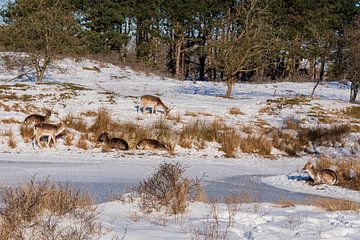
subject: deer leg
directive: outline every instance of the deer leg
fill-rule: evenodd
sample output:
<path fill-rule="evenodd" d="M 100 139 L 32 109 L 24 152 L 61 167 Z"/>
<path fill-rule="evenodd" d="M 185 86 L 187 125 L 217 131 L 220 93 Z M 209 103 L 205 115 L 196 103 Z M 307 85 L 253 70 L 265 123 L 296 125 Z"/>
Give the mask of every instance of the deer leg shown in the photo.
<path fill-rule="evenodd" d="M 40 149 L 42 149 L 41 142 L 40 141 L 41 135 L 39 136 L 37 136 L 36 139 L 37 144 Z"/>
<path fill-rule="evenodd" d="M 53 142 L 55 149 L 56 147 L 56 137 L 53 135 L 51 135 L 51 139 Z"/>
<path fill-rule="evenodd" d="M 51 148 L 50 147 L 51 136 L 49 134 L 47 137 L 47 148 Z"/>

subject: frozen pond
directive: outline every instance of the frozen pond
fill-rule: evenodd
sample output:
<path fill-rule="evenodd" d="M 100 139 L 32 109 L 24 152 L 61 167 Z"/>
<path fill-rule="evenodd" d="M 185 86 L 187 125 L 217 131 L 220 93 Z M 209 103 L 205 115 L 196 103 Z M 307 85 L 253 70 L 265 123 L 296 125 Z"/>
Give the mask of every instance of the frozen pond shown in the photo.
<path fill-rule="evenodd" d="M 125 193 L 130 186 L 134 186 L 151 173 L 158 163 L 124 162 L 91 163 L 87 162 L 83 163 L 77 162 L 56 162 L 9 161 L 0 161 L 1 181 L 1 185 L 15 185 L 21 182 L 27 181 L 35 176 L 36 180 L 44 179 L 48 177 L 55 182 L 68 183 L 81 190 L 86 190 L 90 192 L 98 204 L 107 201 L 111 195 Z M 207 193 L 210 198 L 215 198 L 222 202 L 224 197 L 233 194 L 240 194 L 244 193 L 249 196 L 255 201 L 262 202 L 276 202 L 281 199 L 302 200 L 315 195 L 300 193 L 284 190 L 262 183 L 260 179 L 270 175 L 237 175 L 231 173 L 221 178 L 218 176 L 215 177 L 211 174 L 202 181 L 204 185 Z M 195 164 L 189 167 L 190 175 L 194 175 L 201 176 L 200 168 L 205 168 Z M 222 170 L 230 169 L 233 167 L 221 165 Z"/>

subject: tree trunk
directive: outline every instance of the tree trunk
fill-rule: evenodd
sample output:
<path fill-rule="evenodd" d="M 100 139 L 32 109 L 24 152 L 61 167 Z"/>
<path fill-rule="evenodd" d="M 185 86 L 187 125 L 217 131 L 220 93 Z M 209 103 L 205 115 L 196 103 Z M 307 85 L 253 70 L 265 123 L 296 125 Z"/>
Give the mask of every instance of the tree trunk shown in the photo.
<path fill-rule="evenodd" d="M 321 59 L 320 71 L 319 78 L 317 78 L 317 81 L 312 91 L 311 96 L 312 98 L 314 94 L 317 87 L 318 87 L 319 83 L 323 81 L 324 72 L 325 64 L 325 60 L 323 59 Z"/>
<path fill-rule="evenodd" d="M 199 57 L 199 80 L 202 81 L 204 80 L 205 76 L 205 66 L 206 56 L 203 55 Z"/>
<path fill-rule="evenodd" d="M 181 79 L 182 77 L 182 71 L 181 56 L 184 39 L 184 37 L 183 33 L 180 33 L 176 42 L 175 57 L 175 63 L 176 61 L 175 68 L 175 75 L 177 79 Z"/>
<path fill-rule="evenodd" d="M 357 95 L 359 90 L 360 84 L 357 84 L 351 83 L 350 96 L 350 102 L 353 103 L 356 101 Z"/>
<path fill-rule="evenodd" d="M 234 84 L 234 81 L 232 80 L 228 80 L 227 83 L 227 91 L 225 97 L 226 98 L 231 98 L 232 93 Z"/>

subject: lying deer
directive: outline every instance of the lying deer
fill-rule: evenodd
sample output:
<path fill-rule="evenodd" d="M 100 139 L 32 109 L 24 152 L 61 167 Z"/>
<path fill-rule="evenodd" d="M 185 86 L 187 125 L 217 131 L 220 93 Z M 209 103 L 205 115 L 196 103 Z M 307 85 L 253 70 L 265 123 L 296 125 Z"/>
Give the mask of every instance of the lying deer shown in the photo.
<path fill-rule="evenodd" d="M 118 150 L 129 150 L 129 148 L 128 143 L 124 140 L 120 138 L 110 138 L 108 134 L 109 133 L 105 133 L 107 132 L 103 133 L 98 137 L 97 141 L 102 142 L 103 142 L 107 145 Z"/>
<path fill-rule="evenodd" d="M 164 110 L 164 114 L 166 115 L 170 112 L 172 108 L 170 108 L 164 104 L 160 98 L 156 96 L 150 95 L 142 95 L 140 99 L 140 105 L 143 110 L 143 114 L 144 113 L 146 112 L 146 108 L 147 106 L 151 106 L 152 108 L 151 114 L 157 112 L 159 106 Z"/>
<path fill-rule="evenodd" d="M 158 141 L 154 139 L 142 139 L 136 146 L 136 148 L 140 150 L 161 150 L 172 151 L 173 149 L 170 145 L 161 143 Z"/>
<path fill-rule="evenodd" d="M 41 137 L 46 136 L 48 136 L 47 142 L 47 146 L 48 148 L 51 140 L 53 141 L 55 148 L 56 146 L 56 136 L 62 133 L 65 129 L 65 125 L 61 120 L 60 123 L 56 124 L 44 123 L 37 123 L 34 127 L 34 134 L 32 138 L 33 139 L 35 139 L 35 145 L 37 142 L 37 144 L 41 149 L 42 147 L 40 141 Z"/>
<path fill-rule="evenodd" d="M 313 179 L 315 185 L 316 184 L 320 184 L 325 183 L 323 184 L 333 185 L 337 183 L 337 174 L 333 171 L 329 169 L 320 170 L 316 170 L 312 163 L 311 162 L 307 162 L 309 163 L 306 163 L 303 169 L 303 170 L 308 172 L 309 176 Z"/>
<path fill-rule="evenodd" d="M 49 121 L 51 114 L 51 110 L 48 110 L 48 108 L 45 112 L 45 116 L 37 114 L 32 114 L 26 117 L 24 121 L 25 124 L 30 124 L 45 123 Z"/>

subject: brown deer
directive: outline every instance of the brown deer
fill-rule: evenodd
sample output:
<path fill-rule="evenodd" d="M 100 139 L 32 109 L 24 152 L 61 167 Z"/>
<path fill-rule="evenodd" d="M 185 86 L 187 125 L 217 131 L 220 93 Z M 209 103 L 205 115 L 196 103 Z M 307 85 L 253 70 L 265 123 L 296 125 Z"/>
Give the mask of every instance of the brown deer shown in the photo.
<path fill-rule="evenodd" d="M 144 139 L 140 141 L 139 142 L 136 146 L 137 149 L 142 150 L 160 150 L 173 151 L 173 147 L 170 145 L 161 143 L 158 141 L 154 139 Z"/>
<path fill-rule="evenodd" d="M 311 162 L 307 162 L 309 163 L 306 163 L 302 170 L 308 172 L 309 176 L 313 179 L 315 185 L 316 184 L 322 184 L 322 183 L 330 185 L 335 185 L 337 182 L 338 181 L 337 174 L 333 171 L 329 169 L 320 170 L 316 170 L 312 163 Z"/>
<path fill-rule="evenodd" d="M 102 142 L 103 142 L 107 145 L 118 150 L 129 150 L 129 148 L 128 143 L 124 140 L 120 138 L 110 138 L 108 134 L 109 133 L 105 133 L 107 132 L 103 133 L 98 137 L 97 141 Z"/>
<path fill-rule="evenodd" d="M 46 136 L 48 136 L 47 142 L 47 146 L 48 148 L 51 140 L 52 140 L 54 144 L 55 148 L 56 146 L 56 136 L 62 133 L 65 129 L 65 123 L 61 121 L 57 124 L 43 123 L 37 123 L 34 127 L 34 134 L 32 138 L 33 140 L 35 139 L 34 143 L 38 145 L 41 149 L 42 147 L 40 141 L 41 137 Z"/>
<path fill-rule="evenodd" d="M 37 114 L 32 114 L 26 117 L 24 121 L 24 124 L 30 124 L 45 123 L 49 121 L 51 114 L 51 110 L 47 109 L 46 108 L 45 115 L 45 116 Z"/>
<path fill-rule="evenodd" d="M 168 115 L 172 108 L 170 108 L 164 104 L 160 98 L 156 96 L 150 95 L 142 95 L 140 99 L 140 107 L 141 109 L 142 107 L 144 115 L 146 112 L 146 107 L 148 106 L 152 106 L 151 113 L 157 113 L 159 105 L 164 111 L 164 115 Z"/>

